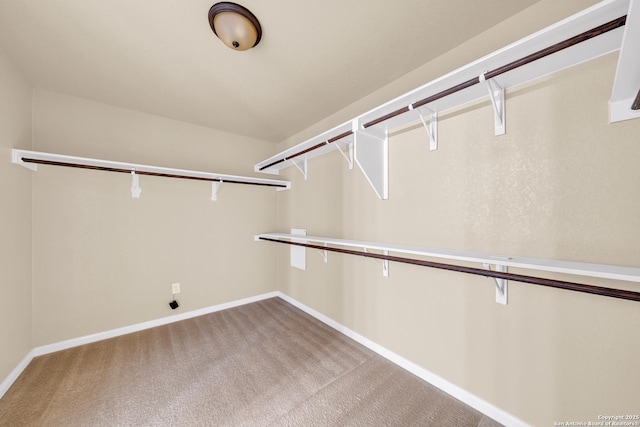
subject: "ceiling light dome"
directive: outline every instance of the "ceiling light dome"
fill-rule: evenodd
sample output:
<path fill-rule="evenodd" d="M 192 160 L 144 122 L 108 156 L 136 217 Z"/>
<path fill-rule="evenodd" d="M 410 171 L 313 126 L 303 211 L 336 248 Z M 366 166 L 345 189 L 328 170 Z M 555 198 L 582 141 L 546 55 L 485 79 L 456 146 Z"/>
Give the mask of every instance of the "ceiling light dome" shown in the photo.
<path fill-rule="evenodd" d="M 208 17 L 211 28 L 218 38 L 229 47 L 234 50 L 247 50 L 255 46 L 260 42 L 262 33 L 261 27 L 259 21 L 249 10 L 242 6 L 231 2 L 220 2 L 213 5 L 209 10 Z"/>

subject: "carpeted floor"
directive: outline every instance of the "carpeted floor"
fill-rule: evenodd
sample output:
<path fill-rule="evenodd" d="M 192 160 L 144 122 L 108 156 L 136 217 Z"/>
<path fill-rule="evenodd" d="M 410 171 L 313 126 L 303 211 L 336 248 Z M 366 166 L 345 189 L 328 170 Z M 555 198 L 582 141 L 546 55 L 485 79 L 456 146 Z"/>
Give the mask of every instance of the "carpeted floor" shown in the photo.
<path fill-rule="evenodd" d="M 35 358 L 0 401 L 0 426 L 339 426 L 350 425 L 373 426 L 500 426 L 496 422 L 451 397 L 282 300 L 275 298 Z"/>

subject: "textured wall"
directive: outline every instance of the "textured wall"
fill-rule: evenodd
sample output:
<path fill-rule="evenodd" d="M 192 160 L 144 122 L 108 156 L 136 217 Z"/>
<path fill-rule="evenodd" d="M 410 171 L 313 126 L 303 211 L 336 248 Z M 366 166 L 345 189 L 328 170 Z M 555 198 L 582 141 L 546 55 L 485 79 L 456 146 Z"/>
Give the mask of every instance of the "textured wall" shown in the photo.
<path fill-rule="evenodd" d="M 0 201 L 1 230 L 0 235 L 0 293 L 2 297 L 2 307 L 0 311 L 0 340 L 2 347 L 0 354 L 0 379 L 4 379 L 28 353 L 32 349 L 31 262 L 31 174 L 28 170 L 11 164 L 11 148 L 29 149 L 31 145 L 31 128 L 32 90 L 30 85 L 11 61 L 0 50 Z"/>
<path fill-rule="evenodd" d="M 503 254 L 635 266 L 640 266 L 640 172 L 638 168 L 640 121 L 608 124 L 608 102 L 618 57 L 613 54 L 507 92 L 507 135 L 494 137 L 492 111 L 488 101 L 440 115 L 438 151 L 429 153 L 427 136 L 419 123 L 394 132 L 390 137 L 390 200 L 379 201 L 360 171 L 349 172 L 338 153 L 309 161 L 310 181 L 297 184 L 291 194 L 280 196 L 279 212 L 292 212 L 279 218 L 280 232 L 292 227 L 307 228 L 309 234 Z M 640 352 L 638 303 L 511 283 L 508 306 L 496 305 L 492 280 L 391 263 L 389 278 L 382 278 L 380 262 L 330 253 L 330 265 L 323 265 L 320 257 L 309 251 L 306 273 L 288 267 L 287 248 L 279 248 L 281 289 L 304 303 L 532 425 L 552 425 L 554 421 L 597 421 L 598 415 L 637 413 L 640 375 L 634 365 Z M 458 65 L 457 60 L 506 28 L 517 28 L 526 13 L 485 35 L 434 63 Z M 564 276 L 567 280 L 639 290 L 637 284 Z M 342 212 L 325 215 L 304 198 L 330 204 Z"/>
<path fill-rule="evenodd" d="M 260 294 L 276 289 L 275 257 L 267 248 L 253 243 L 253 236 L 276 225 L 276 191 L 272 188 L 221 184 L 217 202 L 211 202 L 211 184 L 206 182 L 140 176 L 141 199 L 131 199 L 129 175 L 41 165 L 34 177 L 33 259 L 34 263 L 34 345 L 38 346 Z M 268 155 L 273 146 L 264 142 L 42 90 L 36 90 L 34 100 L 34 150 L 64 154 L 214 172 L 250 175 L 254 163 Z M 173 312 L 169 307 L 172 282 L 181 282 L 180 308 Z"/>

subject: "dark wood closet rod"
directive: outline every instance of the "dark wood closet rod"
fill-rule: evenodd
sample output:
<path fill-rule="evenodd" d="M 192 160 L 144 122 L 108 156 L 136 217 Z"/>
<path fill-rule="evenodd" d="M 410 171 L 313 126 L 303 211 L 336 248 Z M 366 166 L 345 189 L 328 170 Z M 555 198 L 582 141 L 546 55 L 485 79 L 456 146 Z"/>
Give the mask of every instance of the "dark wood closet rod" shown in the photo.
<path fill-rule="evenodd" d="M 597 286 L 530 276 L 481 269 L 477 268 L 441 263 L 374 253 L 328 247 L 317 245 L 281 240 L 263 237 L 258 238 L 262 240 L 316 249 L 323 251 L 329 251 L 408 264 L 421 266 L 501 279 L 521 282 L 591 294 L 635 301 L 640 301 L 640 293 L 626 290 L 609 288 Z"/>
<path fill-rule="evenodd" d="M 353 134 L 353 131 L 347 131 L 337 136 L 322 142 L 316 145 L 296 153 L 292 154 L 292 155 L 273 162 L 267 165 L 260 168 L 259 170 L 261 171 L 265 169 L 288 160 L 290 160 L 308 152 L 312 151 L 323 146 L 330 144 L 341 139 Z"/>
<path fill-rule="evenodd" d="M 488 80 L 495 77 L 575 45 L 625 25 L 626 19 L 626 15 L 543 49 L 491 71 L 485 72 L 485 79 Z M 480 83 L 480 77 L 478 76 L 411 104 L 411 108 L 415 109 L 452 94 Z M 304 150 L 278 160 L 258 169 L 261 171 L 275 165 L 294 158 L 353 134 L 352 130 L 342 134 Z M 410 107 L 406 106 L 364 124 L 363 127 L 366 128 L 376 125 L 387 120 L 410 111 Z M 640 92 L 634 104 L 635 109 L 640 109 Z"/>
<path fill-rule="evenodd" d="M 139 175 L 144 175 L 174 178 L 194 180 L 218 182 L 264 186 L 286 188 L 286 185 L 282 184 L 251 182 L 247 182 L 217 178 L 197 177 L 185 175 L 140 171 L 135 169 L 135 173 Z M 126 173 L 130 174 L 132 171 L 131 169 L 115 168 L 99 166 L 95 166 L 72 163 L 36 159 L 35 159 L 23 157 L 21 160 L 26 163 L 30 163 L 50 165 L 86 169 L 98 170 L 111 172 Z"/>
<path fill-rule="evenodd" d="M 485 72 L 485 79 L 488 80 L 497 76 L 513 70 L 517 68 L 560 51 L 625 25 L 626 19 L 626 15 L 587 31 L 543 49 L 491 71 Z M 478 76 L 467 81 L 411 104 L 412 108 L 416 109 L 429 103 L 480 83 L 480 77 Z M 364 124 L 363 127 L 367 128 L 409 111 L 409 107 L 404 107 L 384 116 Z"/>
<path fill-rule="evenodd" d="M 640 89 L 632 105 L 631 109 L 634 110 L 640 110 Z"/>

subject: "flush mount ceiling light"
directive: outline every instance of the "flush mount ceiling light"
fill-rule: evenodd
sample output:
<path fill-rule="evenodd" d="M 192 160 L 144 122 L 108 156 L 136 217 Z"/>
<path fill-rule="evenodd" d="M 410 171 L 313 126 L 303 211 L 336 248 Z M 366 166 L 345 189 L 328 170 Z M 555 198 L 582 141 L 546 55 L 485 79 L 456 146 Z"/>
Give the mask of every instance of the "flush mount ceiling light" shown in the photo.
<path fill-rule="evenodd" d="M 231 2 L 220 2 L 213 5 L 209 10 L 208 17 L 211 28 L 218 38 L 229 47 L 234 50 L 246 50 L 255 46 L 260 42 L 262 33 L 261 27 L 259 21 L 249 10 L 242 6 Z"/>

